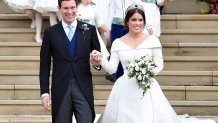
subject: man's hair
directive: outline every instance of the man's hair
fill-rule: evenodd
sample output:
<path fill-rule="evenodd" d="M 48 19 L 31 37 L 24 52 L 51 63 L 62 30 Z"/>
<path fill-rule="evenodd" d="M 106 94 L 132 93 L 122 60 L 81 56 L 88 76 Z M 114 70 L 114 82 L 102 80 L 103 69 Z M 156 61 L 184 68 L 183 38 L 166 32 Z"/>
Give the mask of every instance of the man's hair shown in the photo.
<path fill-rule="evenodd" d="M 62 1 L 72 1 L 70 0 L 58 0 L 58 5 L 61 9 L 61 5 Z M 79 1 L 80 0 L 74 0 L 76 3 L 76 7 L 78 5 Z"/>

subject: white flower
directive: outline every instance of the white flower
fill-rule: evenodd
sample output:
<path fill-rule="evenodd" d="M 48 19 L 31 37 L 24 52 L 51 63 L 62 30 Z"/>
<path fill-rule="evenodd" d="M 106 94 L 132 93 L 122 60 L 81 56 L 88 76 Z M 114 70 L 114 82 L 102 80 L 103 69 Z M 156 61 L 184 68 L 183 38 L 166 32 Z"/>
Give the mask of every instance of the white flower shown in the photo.
<path fill-rule="evenodd" d="M 138 71 L 139 71 L 140 68 L 137 66 L 135 66 L 135 70 Z"/>
<path fill-rule="evenodd" d="M 83 35 L 85 31 L 89 30 L 88 25 L 86 24 L 84 24 L 79 28 L 83 30 Z"/>
<path fill-rule="evenodd" d="M 142 76 L 140 75 L 138 75 L 137 79 L 140 80 L 142 80 Z"/>
<path fill-rule="evenodd" d="M 142 74 L 145 74 L 146 72 L 146 70 L 144 68 L 142 71 Z"/>
<path fill-rule="evenodd" d="M 130 78 L 135 77 L 137 81 L 137 83 L 139 87 L 139 88 L 143 90 L 143 97 L 145 93 L 150 87 L 150 86 L 152 83 L 153 82 L 152 79 L 153 78 L 155 74 L 154 73 L 154 69 L 157 67 L 154 61 L 155 60 L 153 56 L 149 55 L 145 55 L 147 56 L 136 57 L 130 61 L 128 65 L 127 64 L 126 68 L 128 72 L 128 77 Z"/>
<path fill-rule="evenodd" d="M 146 85 L 146 84 L 143 80 L 142 85 Z"/>

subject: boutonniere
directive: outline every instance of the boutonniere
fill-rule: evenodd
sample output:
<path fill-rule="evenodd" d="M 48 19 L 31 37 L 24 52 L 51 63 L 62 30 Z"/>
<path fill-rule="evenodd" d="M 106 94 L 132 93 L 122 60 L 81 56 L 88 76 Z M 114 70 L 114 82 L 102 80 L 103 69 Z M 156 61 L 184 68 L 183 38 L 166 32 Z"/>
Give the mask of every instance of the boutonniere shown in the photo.
<path fill-rule="evenodd" d="M 84 24 L 79 28 L 83 30 L 83 35 L 85 31 L 89 30 L 88 25 L 86 24 Z"/>

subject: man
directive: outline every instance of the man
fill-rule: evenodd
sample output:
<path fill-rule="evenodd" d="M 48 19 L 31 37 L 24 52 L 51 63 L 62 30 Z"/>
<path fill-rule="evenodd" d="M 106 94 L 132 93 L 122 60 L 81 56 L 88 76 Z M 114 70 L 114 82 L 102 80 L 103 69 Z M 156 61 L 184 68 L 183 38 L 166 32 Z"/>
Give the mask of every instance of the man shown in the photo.
<path fill-rule="evenodd" d="M 74 113 L 77 123 L 92 123 L 95 117 L 94 106 L 93 92 L 92 83 L 92 77 L 90 69 L 90 65 L 89 56 L 90 52 L 94 49 L 100 51 L 100 47 L 99 42 L 97 36 L 95 27 L 85 23 L 76 20 L 77 4 L 75 0 L 59 0 L 58 3 L 60 13 L 62 14 L 63 20 L 57 24 L 49 28 L 45 31 L 42 45 L 40 55 L 40 77 L 41 99 L 42 105 L 44 109 L 49 110 L 50 105 L 49 101 L 50 97 L 49 92 L 49 80 L 51 65 L 51 57 L 53 62 L 52 65 L 52 85 L 51 89 L 52 109 L 52 123 L 72 123 L 72 116 Z M 100 67 L 97 68 L 100 70 Z"/>

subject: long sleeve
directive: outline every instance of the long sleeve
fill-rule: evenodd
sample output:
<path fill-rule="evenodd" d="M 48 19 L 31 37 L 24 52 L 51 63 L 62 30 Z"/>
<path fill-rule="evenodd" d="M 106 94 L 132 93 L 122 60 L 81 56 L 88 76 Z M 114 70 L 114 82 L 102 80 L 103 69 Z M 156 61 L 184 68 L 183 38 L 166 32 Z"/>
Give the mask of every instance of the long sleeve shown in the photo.
<path fill-rule="evenodd" d="M 48 30 L 46 30 L 44 35 L 43 42 L 41 47 L 40 56 L 40 73 L 39 71 L 40 78 L 40 82 L 41 94 L 48 93 L 49 93 L 49 79 L 50 75 L 51 61 L 51 49 L 49 41 L 48 32 Z"/>
<path fill-rule="evenodd" d="M 119 62 L 119 56 L 117 51 L 113 52 L 111 54 L 110 60 L 108 60 L 105 58 L 103 58 L 101 62 L 101 66 L 109 73 L 112 74 L 116 72 Z"/>
<path fill-rule="evenodd" d="M 109 13 L 108 22 L 107 26 L 108 26 L 110 30 L 111 28 L 111 26 L 114 15 L 115 9 L 115 5 L 114 0 L 110 0 Z"/>
<path fill-rule="evenodd" d="M 104 23 L 103 16 L 102 16 L 104 12 L 103 11 L 105 10 L 101 10 L 99 13 L 99 9 L 100 10 L 97 5 L 95 5 L 94 8 L 94 19 L 96 23 L 96 27 L 99 27 L 103 25 Z"/>
<path fill-rule="evenodd" d="M 152 48 L 152 53 L 155 58 L 155 62 L 157 66 L 154 71 L 155 75 L 156 75 L 160 72 L 161 72 L 164 66 L 162 52 L 162 48 L 154 48 L 153 50 Z"/>

